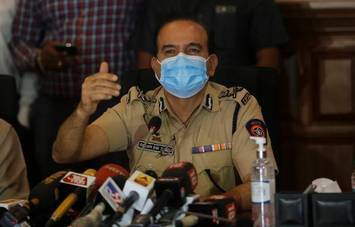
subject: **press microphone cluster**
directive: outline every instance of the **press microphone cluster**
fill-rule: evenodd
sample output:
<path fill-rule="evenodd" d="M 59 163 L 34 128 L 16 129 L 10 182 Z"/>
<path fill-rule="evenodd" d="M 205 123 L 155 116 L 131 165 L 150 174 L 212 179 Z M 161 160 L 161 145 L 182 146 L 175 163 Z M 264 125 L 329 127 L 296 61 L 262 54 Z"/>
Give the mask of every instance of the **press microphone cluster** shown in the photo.
<path fill-rule="evenodd" d="M 81 173 L 66 171 L 57 172 L 44 180 L 31 191 L 28 201 L 24 204 L 13 205 L 9 211 L 1 210 L 0 223 L 3 227 L 24 226 L 68 226 L 75 227 L 138 226 L 168 226 L 168 222 L 172 226 L 217 225 L 226 226 L 235 224 L 236 206 L 233 199 L 223 196 L 212 196 L 203 201 L 195 201 L 199 197 L 193 193 L 198 183 L 196 168 L 189 162 L 179 162 L 171 165 L 158 177 L 152 177 L 157 175 L 154 171 L 150 170 L 146 172 L 136 171 L 129 176 L 129 172 L 120 166 L 113 164 L 104 165 L 97 171 L 89 169 Z"/>
<path fill-rule="evenodd" d="M 198 196 L 192 194 L 198 183 L 196 170 L 192 164 L 188 162 L 179 162 L 170 166 L 163 172 L 162 176 L 157 179 L 155 183 L 155 190 L 157 199 L 152 208 L 147 214 L 137 216 L 129 227 L 162 226 L 166 226 L 169 221 L 174 226 L 234 226 L 236 221 L 236 204 L 233 198 L 220 195 L 211 196 L 202 201 L 195 201 Z"/>
<path fill-rule="evenodd" d="M 74 217 L 81 217 L 77 215 L 85 203 L 86 205 L 79 214 L 83 216 L 90 212 L 95 205 L 97 190 L 106 179 L 111 176 L 115 176 L 122 174 L 129 177 L 129 172 L 117 164 L 106 164 L 97 171 L 90 169 L 81 174 L 69 171 L 59 171 L 46 178 L 32 189 L 27 201 L 17 200 L 6 201 L 7 203 L 0 203 L 4 208 L 0 217 L 1 226 L 7 227 L 18 226 L 27 224 L 29 226 L 50 226 L 54 225 L 59 226 L 67 226 Z M 65 216 L 64 220 L 61 219 Z"/>

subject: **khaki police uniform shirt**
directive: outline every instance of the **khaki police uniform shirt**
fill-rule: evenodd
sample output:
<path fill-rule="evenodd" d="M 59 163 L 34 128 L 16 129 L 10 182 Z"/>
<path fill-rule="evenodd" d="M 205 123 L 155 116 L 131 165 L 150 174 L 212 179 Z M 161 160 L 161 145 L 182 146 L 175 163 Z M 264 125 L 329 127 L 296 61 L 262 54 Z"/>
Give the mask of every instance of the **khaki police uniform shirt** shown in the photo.
<path fill-rule="evenodd" d="M 137 170 L 145 171 L 150 169 L 155 170 L 159 177 L 167 167 L 175 162 L 186 161 L 193 163 L 198 173 L 198 185 L 194 192 L 204 196 L 221 192 L 214 186 L 207 174 L 206 170 L 210 170 L 212 178 L 225 190 L 229 190 L 236 185 L 235 169 L 243 182 L 250 176 L 252 164 L 256 157 L 257 144 L 249 138 L 250 134 L 246 127 L 247 122 L 254 119 L 263 119 L 260 108 L 255 98 L 244 89 L 239 87 L 228 88 L 209 81 L 202 104 L 195 110 L 189 120 L 185 124 L 180 121 L 171 110 L 164 95 L 164 91 L 161 87 L 143 94 L 138 88 L 134 87 L 122 98 L 120 103 L 107 111 L 93 123 L 103 129 L 109 140 L 110 151 L 114 151 L 127 149 L 132 171 Z M 159 116 L 162 121 L 161 127 L 156 134 L 149 133 L 147 125 L 153 116 Z M 268 156 L 276 166 L 270 143 L 269 141 L 267 147 Z M 236 131 L 231 134 L 234 126 Z"/>
<path fill-rule="evenodd" d="M 26 199 L 29 193 L 29 186 L 27 176 L 26 166 L 20 142 L 18 137 L 13 127 L 4 120 L 0 119 L 0 200 L 13 199 Z"/>

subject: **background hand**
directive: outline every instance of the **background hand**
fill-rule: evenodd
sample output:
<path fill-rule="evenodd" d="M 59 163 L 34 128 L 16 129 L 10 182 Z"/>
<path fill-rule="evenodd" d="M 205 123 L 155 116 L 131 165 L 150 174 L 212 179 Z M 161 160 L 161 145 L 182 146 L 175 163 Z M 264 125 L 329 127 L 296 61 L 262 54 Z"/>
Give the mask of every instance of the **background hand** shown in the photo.
<path fill-rule="evenodd" d="M 56 46 L 63 45 L 63 42 L 59 41 L 49 41 L 45 42 L 41 49 L 38 57 L 37 60 L 41 66 L 43 71 L 58 71 L 66 69 L 69 66 L 75 63 L 78 63 L 78 58 L 74 55 L 69 55 L 65 52 L 61 52 L 56 49 Z"/>

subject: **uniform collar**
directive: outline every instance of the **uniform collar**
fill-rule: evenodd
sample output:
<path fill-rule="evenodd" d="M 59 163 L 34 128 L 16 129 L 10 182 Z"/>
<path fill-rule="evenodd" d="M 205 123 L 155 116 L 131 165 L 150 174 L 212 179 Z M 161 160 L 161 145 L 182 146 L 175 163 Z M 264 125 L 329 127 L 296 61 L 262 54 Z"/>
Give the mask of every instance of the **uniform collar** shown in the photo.
<path fill-rule="evenodd" d="M 220 91 L 219 91 L 210 84 L 212 83 L 208 81 L 207 86 L 202 103 L 202 107 L 208 111 L 210 112 L 214 112 L 219 111 L 220 107 L 219 102 L 219 95 Z M 168 110 L 168 105 L 167 100 L 164 94 L 164 88 L 163 90 L 161 86 L 156 96 L 157 103 L 156 101 L 155 106 L 153 112 L 155 115 L 159 115 L 163 112 Z"/>

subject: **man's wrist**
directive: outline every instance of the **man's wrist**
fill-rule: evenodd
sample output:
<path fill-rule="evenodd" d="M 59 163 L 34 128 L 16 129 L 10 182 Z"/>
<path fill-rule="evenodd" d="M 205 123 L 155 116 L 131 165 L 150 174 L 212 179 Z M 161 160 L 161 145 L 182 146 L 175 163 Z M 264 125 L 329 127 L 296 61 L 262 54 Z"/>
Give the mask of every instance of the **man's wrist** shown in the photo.
<path fill-rule="evenodd" d="M 89 114 L 84 110 L 82 108 L 80 102 L 79 104 L 75 110 L 75 112 L 74 112 L 76 116 L 77 117 L 82 120 L 84 121 L 88 121 L 88 120 L 90 116 L 90 114 Z"/>

